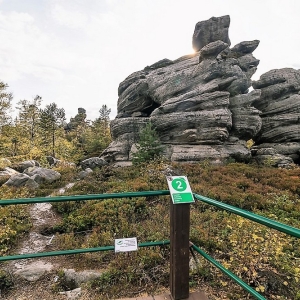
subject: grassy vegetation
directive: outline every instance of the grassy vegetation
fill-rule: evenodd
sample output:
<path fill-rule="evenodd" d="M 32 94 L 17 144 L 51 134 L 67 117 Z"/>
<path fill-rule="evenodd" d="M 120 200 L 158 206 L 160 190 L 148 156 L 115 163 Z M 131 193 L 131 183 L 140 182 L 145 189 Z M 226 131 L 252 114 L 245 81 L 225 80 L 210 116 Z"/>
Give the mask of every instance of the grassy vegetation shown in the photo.
<path fill-rule="evenodd" d="M 208 253 L 262 294 L 268 299 L 300 299 L 300 241 L 284 234 L 197 201 L 191 208 L 191 241 Z M 233 205 L 296 227 L 300 228 L 300 168 L 289 170 L 234 163 L 223 166 L 211 166 L 208 162 L 196 164 L 180 164 L 172 165 L 177 174 L 186 175 L 194 192 Z M 54 206 L 63 216 L 61 223 L 47 230 L 57 234 L 52 250 L 113 245 L 115 238 L 136 236 L 140 242 L 164 240 L 169 238 L 169 197 L 141 197 L 130 199 L 118 199 L 114 200 L 58 203 Z M 99 291 L 99 299 L 110 297 L 134 296 L 138 294 L 156 292 L 168 286 L 169 266 L 169 247 L 154 247 L 127 254 L 101 253 L 93 253 L 76 256 L 79 268 L 94 268 L 105 269 L 103 275 L 91 284 L 91 288 Z M 163 162 L 154 162 L 150 164 L 124 168 L 103 167 L 91 174 L 84 180 L 78 181 L 67 193 L 71 195 L 168 189 L 163 171 L 167 168 Z M 190 286 L 194 289 L 204 288 L 213 290 L 217 298 L 226 297 L 230 299 L 249 299 L 245 292 L 197 254 L 197 264 L 193 264 L 190 273 Z M 1 220 L 6 227 L 10 218 L 10 228 L 20 228 L 22 212 L 13 211 L 18 215 L 14 217 L 5 217 L 13 212 L 0 207 Z M 1 199 L 10 198 L 27 197 L 29 192 L 25 190 L 12 190 L 1 186 Z M 55 184 L 55 188 L 69 182 L 74 181 L 74 169 L 64 168 L 61 181 Z M 49 187 L 45 186 L 30 196 L 49 194 Z M 28 230 L 29 219 L 23 216 L 24 227 L 20 232 Z M 0 233 L 0 246 L 3 241 Z M 9 247 L 2 252 L 8 252 Z"/>
<path fill-rule="evenodd" d="M 9 252 L 16 243 L 21 236 L 28 232 L 31 226 L 31 222 L 27 208 L 27 206 L 15 205 L 10 206 L 6 206 L 0 207 L 0 256 L 1 256 Z M 5 186 L 1 186 L 0 191 L 0 199 L 4 199 L 23 198 L 30 196 L 30 192 L 25 189 L 13 189 Z"/>

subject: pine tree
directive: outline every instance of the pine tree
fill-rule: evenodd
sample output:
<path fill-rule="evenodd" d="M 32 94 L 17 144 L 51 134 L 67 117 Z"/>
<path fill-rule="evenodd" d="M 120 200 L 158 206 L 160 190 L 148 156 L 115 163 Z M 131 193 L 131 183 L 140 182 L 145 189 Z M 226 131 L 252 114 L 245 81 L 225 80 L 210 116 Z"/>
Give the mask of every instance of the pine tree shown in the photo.
<path fill-rule="evenodd" d="M 164 147 L 162 145 L 159 139 L 159 137 L 156 131 L 153 127 L 151 122 L 150 122 L 146 124 L 146 125 L 140 132 L 139 136 L 139 140 L 137 144 L 136 143 L 137 151 L 133 156 L 132 160 L 133 164 L 145 163 L 160 157 L 162 153 Z"/>
<path fill-rule="evenodd" d="M 6 91 L 7 87 L 9 86 L 1 81 L 0 82 L 0 133 L 3 126 L 8 125 L 11 120 L 11 116 L 7 113 L 11 110 L 12 93 L 7 93 Z"/>
<path fill-rule="evenodd" d="M 52 104 L 46 106 L 45 109 L 41 109 L 40 112 L 40 127 L 43 133 L 44 143 L 50 147 L 51 149 L 51 154 L 54 158 L 55 156 L 56 137 L 59 131 L 59 129 L 63 130 L 63 127 L 65 119 L 65 112 L 63 108 L 58 108 L 56 103 L 50 103 Z"/>
<path fill-rule="evenodd" d="M 18 104 L 17 108 L 19 112 L 18 124 L 22 127 L 24 136 L 28 139 L 30 143 L 29 147 L 31 150 L 34 146 L 39 124 L 40 114 L 40 110 L 39 108 L 41 104 L 42 99 L 41 97 L 37 95 L 32 101 L 25 100 L 21 100 L 16 104 Z"/>
<path fill-rule="evenodd" d="M 109 117 L 111 110 L 106 105 L 102 105 L 101 109 L 99 111 L 100 116 L 93 121 L 92 121 L 91 125 L 85 133 L 83 137 L 84 139 L 84 148 L 86 153 L 93 156 L 98 155 L 108 146 L 111 141 L 111 137 L 109 125 L 110 121 L 110 117 Z"/>
<path fill-rule="evenodd" d="M 109 116 L 111 112 L 111 109 L 108 108 L 107 105 L 102 105 L 102 106 L 99 111 L 100 116 L 94 121 L 95 125 L 97 123 L 102 124 L 103 128 L 106 129 L 109 127 L 109 123 L 110 119 Z"/>

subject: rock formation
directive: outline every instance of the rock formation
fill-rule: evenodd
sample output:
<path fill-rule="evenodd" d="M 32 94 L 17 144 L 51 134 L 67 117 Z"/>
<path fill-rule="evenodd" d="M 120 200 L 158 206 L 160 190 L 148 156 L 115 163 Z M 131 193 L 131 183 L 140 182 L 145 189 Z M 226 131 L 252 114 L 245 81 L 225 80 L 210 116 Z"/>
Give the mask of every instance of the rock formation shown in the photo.
<path fill-rule="evenodd" d="M 199 22 L 196 26 L 193 38 L 193 44 L 198 53 L 184 56 L 174 61 L 164 59 L 130 75 L 119 85 L 118 114 L 115 120 L 111 121 L 111 130 L 113 141 L 100 157 L 109 162 L 125 162 L 130 160 L 132 150 L 138 139 L 139 131 L 147 122 L 151 121 L 166 149 L 164 155 L 172 161 L 198 161 L 204 159 L 209 159 L 216 162 L 232 157 L 239 161 L 246 161 L 250 159 L 250 152 L 246 145 L 246 141 L 252 138 L 260 131 L 261 125 L 260 111 L 251 105 L 260 98 L 260 90 L 247 93 L 252 84 L 251 77 L 255 72 L 259 61 L 252 54 L 258 45 L 259 41 L 242 42 L 231 48 L 228 33 L 230 19 L 228 15 L 220 18 L 212 18 L 207 21 Z"/>
<path fill-rule="evenodd" d="M 97 157 L 93 157 L 86 159 L 81 162 L 80 164 L 83 170 L 89 169 L 93 169 L 92 170 L 98 167 L 98 168 L 103 166 L 106 165 L 107 165 L 107 163 L 104 159 Z"/>
<path fill-rule="evenodd" d="M 67 132 L 73 130 L 74 130 L 79 126 L 85 122 L 86 116 L 86 110 L 83 108 L 78 108 L 78 112 L 75 116 L 74 118 L 70 118 L 70 122 L 66 124 L 65 128 L 64 128 Z"/>
<path fill-rule="evenodd" d="M 265 155 L 281 155 L 285 160 L 290 159 L 299 164 L 300 160 L 300 71 L 289 68 L 272 70 L 262 75 L 259 80 L 253 82 L 253 87 L 261 90 L 261 94 L 260 98 L 253 102 L 254 106 L 261 111 L 262 127 L 258 135 L 254 138 L 256 146 L 252 150 L 253 155 L 260 160 L 258 156 Z"/>
<path fill-rule="evenodd" d="M 34 188 L 32 189 L 38 188 L 40 184 L 45 182 L 47 183 L 51 183 L 61 178 L 61 174 L 59 172 L 49 169 L 43 168 L 38 166 L 38 162 L 34 161 L 25 161 L 15 166 L 16 169 L 20 170 L 20 166 L 28 166 L 30 162 L 31 162 L 31 166 L 27 167 L 22 173 L 16 172 L 12 173 L 10 177 L 5 184 L 9 186 L 18 187 L 25 186 L 29 188 Z M 0 174 L 1 175 L 5 175 L 7 174 Z"/>
<path fill-rule="evenodd" d="M 220 40 L 226 43 L 230 46 L 231 45 L 228 33 L 230 22 L 230 16 L 224 16 L 219 18 L 213 17 L 206 21 L 201 21 L 196 24 L 193 36 L 193 47 L 195 51 L 198 51 L 205 46 L 211 42 Z"/>

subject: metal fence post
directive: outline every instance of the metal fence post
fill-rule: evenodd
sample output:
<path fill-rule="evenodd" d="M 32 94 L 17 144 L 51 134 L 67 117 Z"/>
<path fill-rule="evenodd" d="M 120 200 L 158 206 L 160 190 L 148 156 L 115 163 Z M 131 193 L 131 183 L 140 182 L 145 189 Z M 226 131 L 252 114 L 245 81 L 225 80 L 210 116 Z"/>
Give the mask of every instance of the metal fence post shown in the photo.
<path fill-rule="evenodd" d="M 173 300 L 185 299 L 189 298 L 189 241 L 190 219 L 190 204 L 173 204 L 171 199 L 170 208 L 170 277 L 170 290 Z"/>

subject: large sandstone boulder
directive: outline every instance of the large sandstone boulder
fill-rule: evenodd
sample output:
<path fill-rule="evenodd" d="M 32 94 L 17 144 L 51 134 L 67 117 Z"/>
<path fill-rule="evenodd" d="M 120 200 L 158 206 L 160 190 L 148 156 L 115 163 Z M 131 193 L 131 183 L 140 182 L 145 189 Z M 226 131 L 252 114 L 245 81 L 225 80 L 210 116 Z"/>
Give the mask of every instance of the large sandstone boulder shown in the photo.
<path fill-rule="evenodd" d="M 5 184 L 9 186 L 18 187 L 25 186 L 33 189 L 38 188 L 40 183 L 46 182 L 51 183 L 57 180 L 61 177 L 61 174 L 53 170 L 43 168 L 39 167 L 29 167 L 22 173 L 18 173 L 11 176 Z"/>
<path fill-rule="evenodd" d="M 24 172 L 24 174 L 26 174 L 31 177 L 38 183 L 46 182 L 51 183 L 59 179 L 60 179 L 61 175 L 59 172 L 53 170 L 40 167 L 28 167 Z"/>
<path fill-rule="evenodd" d="M 81 284 L 92 280 L 97 278 L 101 276 L 103 272 L 99 271 L 91 270 L 77 271 L 77 272 L 73 269 L 64 269 L 64 275 L 62 279 L 63 283 L 63 285 L 71 289 L 79 288 Z"/>
<path fill-rule="evenodd" d="M 9 179 L 5 184 L 9 186 L 19 187 L 24 186 L 25 186 L 27 182 L 30 178 L 27 174 L 19 173 L 12 175 Z"/>
<path fill-rule="evenodd" d="M 232 157 L 242 161 L 249 161 L 250 152 L 246 145 L 246 141 L 254 137 L 260 131 L 261 125 L 260 111 L 251 104 L 260 98 L 260 90 L 247 93 L 252 84 L 251 77 L 255 72 L 259 61 L 252 54 L 258 45 L 259 41 L 248 41 L 239 43 L 231 49 L 228 31 L 230 21 L 229 16 L 220 17 L 197 23 L 192 43 L 198 52 L 194 54 L 181 57 L 173 61 L 164 59 L 130 75 L 119 85 L 118 114 L 115 120 L 111 121 L 111 130 L 113 141 L 101 155 L 106 161 L 118 163 L 131 160 L 134 144 L 138 141 L 140 130 L 150 121 L 157 132 L 161 141 L 165 146 L 165 156 L 175 161 L 196 161 L 207 158 L 217 162 Z"/>
<path fill-rule="evenodd" d="M 85 169 L 87 169 L 88 168 L 93 170 L 94 169 L 97 167 L 101 167 L 108 164 L 107 163 L 103 158 L 96 157 L 92 157 L 92 158 L 87 159 L 83 161 L 80 163 L 82 168 Z"/>
<path fill-rule="evenodd" d="M 16 275 L 23 278 L 24 279 L 31 282 L 34 282 L 38 280 L 46 273 L 52 270 L 53 269 L 53 265 L 50 263 L 45 263 L 41 261 L 37 261 L 29 264 L 25 267 L 16 271 L 15 274 Z"/>
<path fill-rule="evenodd" d="M 15 164 L 11 167 L 17 171 L 22 173 L 25 170 L 30 167 L 39 167 L 40 165 L 37 161 L 33 160 L 26 160 L 28 161 L 24 161 L 17 164 Z"/>

